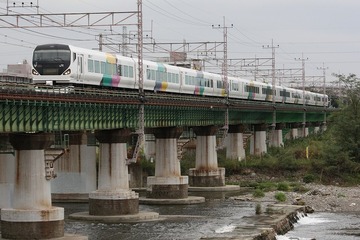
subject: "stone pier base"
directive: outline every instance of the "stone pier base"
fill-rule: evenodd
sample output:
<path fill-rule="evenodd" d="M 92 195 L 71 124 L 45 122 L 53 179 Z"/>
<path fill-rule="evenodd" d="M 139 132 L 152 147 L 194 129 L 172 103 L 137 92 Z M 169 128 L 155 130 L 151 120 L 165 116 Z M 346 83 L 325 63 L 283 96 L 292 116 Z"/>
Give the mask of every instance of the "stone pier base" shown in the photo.
<path fill-rule="evenodd" d="M 147 185 L 146 196 L 147 198 L 164 199 L 183 199 L 188 197 L 188 177 L 186 176 L 181 176 L 177 177 L 171 176 L 173 177 L 148 177 L 147 180 Z"/>
<path fill-rule="evenodd" d="M 195 168 L 191 168 L 190 170 L 189 168 L 189 185 L 193 187 L 213 187 L 224 186 L 225 184 L 225 168 L 217 168 L 219 169 L 205 171 L 199 170 Z"/>
<path fill-rule="evenodd" d="M 59 238 L 64 236 L 64 208 L 53 207 L 45 210 L 33 210 L 11 209 L 1 209 L 1 224 L 2 238 L 9 239 L 44 239 Z"/>
<path fill-rule="evenodd" d="M 89 215 L 106 216 L 120 215 L 133 214 L 137 214 L 139 211 L 139 199 L 138 194 L 133 191 L 129 190 L 130 191 L 125 191 L 113 192 L 115 191 L 107 192 L 93 192 L 89 194 Z"/>

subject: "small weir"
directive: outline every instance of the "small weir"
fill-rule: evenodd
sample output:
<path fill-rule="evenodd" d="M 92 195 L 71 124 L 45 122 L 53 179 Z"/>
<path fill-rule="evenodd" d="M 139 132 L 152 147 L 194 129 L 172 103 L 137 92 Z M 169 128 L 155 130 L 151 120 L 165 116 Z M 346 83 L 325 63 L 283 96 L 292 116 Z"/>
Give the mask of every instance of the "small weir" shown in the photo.
<path fill-rule="evenodd" d="M 320 212 L 318 213 L 314 213 L 307 216 L 299 219 L 297 223 L 294 224 L 294 229 L 288 232 L 282 236 L 281 235 L 277 236 L 277 240 L 315 240 L 320 240 L 324 239 L 329 240 L 349 240 L 358 239 L 360 236 L 360 214 L 342 213 L 332 213 Z"/>

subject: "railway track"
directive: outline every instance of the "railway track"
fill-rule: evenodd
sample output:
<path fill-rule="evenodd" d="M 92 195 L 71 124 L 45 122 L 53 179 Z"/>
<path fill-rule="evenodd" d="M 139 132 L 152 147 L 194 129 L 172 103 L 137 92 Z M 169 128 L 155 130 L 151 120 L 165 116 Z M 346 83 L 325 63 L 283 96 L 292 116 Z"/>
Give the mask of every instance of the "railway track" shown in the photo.
<path fill-rule="evenodd" d="M 299 111 L 324 112 L 324 108 L 316 106 L 307 106 L 292 104 L 288 104 L 278 103 L 274 105 L 272 102 L 266 102 L 252 101 L 240 99 L 230 99 L 215 97 L 211 97 L 179 94 L 159 92 L 154 92 L 146 91 L 144 96 L 141 96 L 137 90 L 125 89 L 112 89 L 85 87 L 51 86 L 36 86 L 32 84 L 20 84 L 4 82 L 0 82 L 0 100 L 5 101 L 37 101 L 58 102 L 79 103 L 120 104 L 139 105 L 143 104 L 147 105 L 166 106 L 191 107 L 210 108 L 227 108 L 237 110 L 287 111 Z"/>

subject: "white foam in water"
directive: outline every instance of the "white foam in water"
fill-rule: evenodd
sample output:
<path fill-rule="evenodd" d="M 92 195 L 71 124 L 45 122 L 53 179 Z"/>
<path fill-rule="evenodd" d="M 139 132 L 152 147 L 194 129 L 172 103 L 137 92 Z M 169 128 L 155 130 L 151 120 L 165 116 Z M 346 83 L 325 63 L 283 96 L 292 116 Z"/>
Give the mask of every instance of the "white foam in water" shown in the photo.
<path fill-rule="evenodd" d="M 233 230 L 237 227 L 235 225 L 229 224 L 231 225 L 227 225 L 215 230 L 215 233 L 223 233 L 230 232 L 235 231 Z"/>
<path fill-rule="evenodd" d="M 309 238 L 303 238 L 293 237 L 289 237 L 281 235 L 275 237 L 277 238 L 275 239 L 280 240 L 312 240 Z"/>
<path fill-rule="evenodd" d="M 322 223 L 335 222 L 334 220 L 330 220 L 325 218 L 318 217 L 314 217 L 310 215 L 308 217 L 304 217 L 299 219 L 297 223 L 297 224 L 302 225 L 309 225 L 318 224 Z"/>

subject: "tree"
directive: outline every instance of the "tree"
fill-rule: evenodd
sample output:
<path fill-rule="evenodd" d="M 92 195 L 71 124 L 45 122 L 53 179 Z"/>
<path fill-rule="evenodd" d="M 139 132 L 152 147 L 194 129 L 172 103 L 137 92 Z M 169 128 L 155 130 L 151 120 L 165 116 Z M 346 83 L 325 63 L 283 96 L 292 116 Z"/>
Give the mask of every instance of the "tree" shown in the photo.
<path fill-rule="evenodd" d="M 349 76 L 340 75 L 336 75 L 339 79 L 340 83 L 342 87 L 342 94 L 343 100 L 340 106 L 341 110 L 335 113 L 333 119 L 334 133 L 334 137 L 338 145 L 343 150 L 349 153 L 350 160 L 360 163 L 360 79 L 354 74 L 349 74 Z"/>

